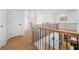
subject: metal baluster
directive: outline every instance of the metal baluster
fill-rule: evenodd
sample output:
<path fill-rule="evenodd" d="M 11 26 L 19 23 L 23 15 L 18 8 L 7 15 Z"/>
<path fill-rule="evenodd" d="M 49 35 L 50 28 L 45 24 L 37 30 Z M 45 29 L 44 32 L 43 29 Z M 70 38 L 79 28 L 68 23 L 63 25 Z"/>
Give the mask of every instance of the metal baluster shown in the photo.
<path fill-rule="evenodd" d="M 68 50 L 68 36 L 66 34 L 66 50 Z"/>
<path fill-rule="evenodd" d="M 40 29 L 40 51 L 41 49 L 41 27 Z"/>
<path fill-rule="evenodd" d="M 49 51 L 50 49 L 50 30 L 49 32 Z"/>
<path fill-rule="evenodd" d="M 54 46 L 55 40 L 55 35 L 53 31 L 53 51 L 55 47 L 54 48 L 55 44 Z"/>
<path fill-rule="evenodd" d="M 59 32 L 59 51 L 60 49 L 60 41 L 61 37 L 60 36 L 61 34 Z"/>
<path fill-rule="evenodd" d="M 42 28 L 42 51 L 44 47 L 43 46 L 43 42 L 44 32 Z"/>
<path fill-rule="evenodd" d="M 55 35 L 53 31 L 53 39 L 52 37 L 53 43 L 53 50 L 56 48 L 54 47 L 55 45 L 54 46 L 55 40 Z M 55 24 L 53 24 L 53 30 L 55 28 Z"/>
<path fill-rule="evenodd" d="M 78 46 L 78 36 L 77 39 L 77 51 L 79 49 Z"/>
<path fill-rule="evenodd" d="M 39 41 L 38 43 L 39 37 L 39 32 L 37 27 L 36 32 L 37 33 L 36 36 L 37 48 L 39 51 Z"/>
<path fill-rule="evenodd" d="M 36 28 L 36 32 L 34 36 L 35 38 L 36 46 L 36 50 L 38 49 L 37 45 L 38 47 L 38 41 L 37 43 L 38 37 L 37 33 L 38 34 L 36 27 L 35 30 Z"/>
<path fill-rule="evenodd" d="M 39 38 L 40 40 L 39 34 L 40 36 L 39 27 L 38 30 L 38 47 L 39 51 L 40 49 L 39 45 L 40 46 Z"/>
<path fill-rule="evenodd" d="M 33 28 L 33 33 L 32 31 L 33 35 L 32 33 L 33 40 L 32 40 L 35 47 L 35 51 L 36 49 L 36 45 L 34 44 L 35 42 L 35 31 L 34 30 L 35 28 L 33 26 L 32 30 Z"/>
<path fill-rule="evenodd" d="M 35 38 L 34 29 L 33 27 L 33 44 L 35 42 Z M 37 47 L 34 48 L 37 50 Z M 37 44 L 36 43 L 36 45 L 37 45 Z"/>
<path fill-rule="evenodd" d="M 32 43 L 34 43 L 34 29 L 32 27 Z"/>
<path fill-rule="evenodd" d="M 69 35 L 69 42 L 70 46 L 69 44 L 69 51 L 71 48 L 70 49 L 71 43 L 71 37 Z"/>
<path fill-rule="evenodd" d="M 38 35 L 39 39 L 38 41 L 39 43 L 39 51 L 40 49 L 40 27 L 39 30 L 39 37 Z"/>
<path fill-rule="evenodd" d="M 46 49 L 46 29 L 45 31 L 45 51 Z"/>
<path fill-rule="evenodd" d="M 32 42 L 34 45 L 34 28 L 32 28 Z M 36 48 L 35 47 L 35 49 L 36 49 Z"/>

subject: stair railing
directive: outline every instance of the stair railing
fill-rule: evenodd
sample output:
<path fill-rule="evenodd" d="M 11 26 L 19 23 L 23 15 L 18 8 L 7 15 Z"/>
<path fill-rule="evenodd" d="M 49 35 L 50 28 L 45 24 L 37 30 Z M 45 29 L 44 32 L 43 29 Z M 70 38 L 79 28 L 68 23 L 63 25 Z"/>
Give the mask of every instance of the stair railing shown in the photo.
<path fill-rule="evenodd" d="M 63 46 L 65 50 L 70 50 L 70 47 L 72 45 L 72 42 L 73 44 L 76 44 L 76 48 L 78 50 L 79 49 L 79 33 L 76 32 L 72 32 L 72 31 L 60 30 L 60 29 L 52 29 L 52 28 L 44 27 L 44 26 L 36 26 L 36 25 L 31 25 L 31 29 L 32 29 L 32 41 L 34 43 L 34 45 L 36 45 L 36 47 L 35 50 L 61 50 L 62 49 L 62 44 L 63 44 Z M 64 41 L 65 43 L 64 44 L 63 43 L 61 43 L 62 38 L 61 37 L 64 37 Z M 75 37 L 76 39 L 75 41 L 71 40 L 72 37 Z M 57 33 L 58 34 L 58 38 L 57 35 L 54 35 L 53 37 L 52 33 Z M 57 39 L 59 40 L 57 41 Z M 58 42 L 56 43 L 56 41 Z M 64 35 L 64 36 L 61 36 Z M 59 38 L 59 39 L 58 39 Z"/>

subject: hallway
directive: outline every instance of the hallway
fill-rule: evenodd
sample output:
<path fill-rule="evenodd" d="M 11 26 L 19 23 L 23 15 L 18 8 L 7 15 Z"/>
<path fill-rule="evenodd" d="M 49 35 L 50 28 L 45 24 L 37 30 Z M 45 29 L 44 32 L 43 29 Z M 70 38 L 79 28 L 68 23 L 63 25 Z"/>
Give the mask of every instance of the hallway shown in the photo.
<path fill-rule="evenodd" d="M 32 43 L 32 40 L 30 38 L 32 37 L 28 34 L 27 34 L 23 36 L 19 36 L 9 39 L 6 45 L 1 48 L 0 50 L 34 50 L 34 47 Z"/>
<path fill-rule="evenodd" d="M 40 47 L 44 45 L 43 44 L 44 43 L 45 46 L 43 47 L 46 47 L 46 51 L 48 48 L 48 51 L 50 46 L 51 48 L 52 50 L 53 48 L 53 46 L 54 44 L 52 44 L 53 43 L 55 43 L 55 46 L 55 47 L 59 48 L 60 42 L 57 41 L 61 41 L 63 38 L 63 42 L 64 42 L 60 47 L 61 50 L 64 50 L 65 49 L 67 44 L 64 41 L 64 34 L 68 33 L 68 36 L 66 36 L 67 37 L 69 38 L 67 39 L 74 38 L 69 36 L 70 35 L 73 33 L 73 36 L 74 35 L 75 35 L 74 39 L 75 38 L 77 39 L 76 42 L 78 47 L 78 39 L 76 36 L 79 35 L 79 22 L 78 24 L 79 20 L 77 19 L 77 21 L 74 20 L 77 18 L 78 18 L 79 13 L 79 10 L 71 10 L 73 9 L 68 10 L 60 9 L 62 10 L 57 9 L 53 10 L 49 9 L 51 10 L 46 9 L 48 10 L 30 10 L 32 9 L 28 10 L 27 9 L 23 10 L 25 9 L 21 10 L 20 9 L 18 10 L 14 9 L 14 10 L 7 9 L 5 10 L 0 10 L 0 34 L 1 32 L 0 37 L 0 48 L 1 46 L 0 50 L 35 50 L 35 48 L 33 44 L 34 42 L 35 44 L 36 42 L 39 43 L 39 41 L 42 42 L 43 42 L 42 44 L 42 45 L 40 44 Z M 55 36 L 57 37 L 54 40 L 54 35 L 51 35 L 51 39 L 50 39 L 50 31 L 52 31 L 52 33 L 55 32 L 57 32 Z M 31 27 L 31 30 L 33 32 L 35 33 L 30 33 L 28 30 L 30 30 L 31 25 L 35 26 L 33 25 L 37 26 L 36 27 L 32 29 Z M 40 26 L 44 26 L 42 28 L 46 29 L 42 32 L 41 30 L 42 30 L 40 27 Z M 39 48 L 39 45 L 38 44 L 36 44 L 36 48 L 37 48 L 36 50 L 40 49 Z M 62 35 L 61 40 L 58 39 L 60 39 L 59 34 L 63 34 L 63 37 Z M 32 34 L 36 37 L 31 37 Z M 42 41 L 43 39 L 44 38 L 45 38 L 44 42 Z M 46 37 L 47 34 L 49 35 L 49 36 Z M 49 28 L 44 28 L 44 27 L 48 27 Z M 38 25 L 39 27 L 40 29 L 38 29 Z M 51 42 L 51 45 L 50 45 L 50 41 Z M 35 41 L 33 42 L 32 44 L 32 41 Z M 68 31 L 73 31 L 71 32 Z M 69 44 L 70 46 L 70 41 Z M 46 31 L 47 33 L 46 35 Z M 74 33 L 72 32 L 74 32 L 76 33 Z M 48 37 L 49 39 L 47 39 Z M 66 31 L 63 31 L 64 30 Z M 38 45 L 38 48 L 37 46 Z"/>

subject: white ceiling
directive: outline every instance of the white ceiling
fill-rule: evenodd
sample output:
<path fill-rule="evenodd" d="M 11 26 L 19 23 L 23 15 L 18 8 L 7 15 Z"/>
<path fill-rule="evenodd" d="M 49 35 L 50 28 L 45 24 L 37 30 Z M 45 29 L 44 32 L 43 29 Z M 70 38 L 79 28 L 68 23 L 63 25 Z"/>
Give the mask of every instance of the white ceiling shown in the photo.
<path fill-rule="evenodd" d="M 37 12 L 42 13 L 48 13 L 57 14 L 62 13 L 60 14 L 65 13 L 69 13 L 77 11 L 76 9 L 40 9 L 36 10 Z"/>

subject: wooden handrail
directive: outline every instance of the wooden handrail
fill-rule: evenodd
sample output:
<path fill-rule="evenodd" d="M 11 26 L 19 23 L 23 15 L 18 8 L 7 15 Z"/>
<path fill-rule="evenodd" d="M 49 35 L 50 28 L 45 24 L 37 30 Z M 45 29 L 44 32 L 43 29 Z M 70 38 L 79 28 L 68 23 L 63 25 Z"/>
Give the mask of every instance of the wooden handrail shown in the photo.
<path fill-rule="evenodd" d="M 32 33 L 33 33 L 33 40 L 39 40 L 41 37 L 43 35 L 45 38 L 44 39 L 45 42 L 46 42 L 47 39 L 49 44 L 49 49 L 51 49 L 50 47 L 51 47 L 51 44 L 50 44 L 51 43 L 50 40 L 52 40 L 53 43 L 53 46 L 52 49 L 56 49 L 54 45 L 55 45 L 55 41 L 54 40 L 57 38 L 54 38 L 55 37 L 54 32 L 59 33 L 59 43 L 57 45 L 59 45 L 59 47 L 56 48 L 60 50 L 63 45 L 63 43 L 61 44 L 61 40 L 64 39 L 64 41 L 63 42 L 65 42 L 65 48 L 67 50 L 70 49 L 71 43 L 72 43 L 77 46 L 75 46 L 76 47 L 76 49 L 79 49 L 79 33 L 78 32 L 68 31 L 68 30 L 56 29 L 56 28 L 48 28 L 48 26 L 42 26 L 42 25 L 31 25 L 31 29 L 36 29 L 36 31 L 34 32 L 34 30 L 32 30 Z M 37 42 L 36 45 L 40 46 L 38 48 L 41 49 L 40 45 L 41 46 L 41 43 L 43 44 L 43 40 L 42 41 L 41 40 Z M 71 39 L 74 37 L 77 39 L 75 41 Z M 44 43 L 45 47 L 44 48 L 45 48 L 45 50 L 48 49 L 46 48 L 46 43 Z M 34 33 L 36 33 L 38 35 L 34 36 Z M 53 33 L 53 35 L 52 36 L 50 36 L 51 33 Z M 46 36 L 48 34 L 48 38 Z M 38 32 L 37 30 L 39 30 Z M 50 37 L 52 37 L 51 39 Z M 62 35 L 62 34 L 64 34 Z M 63 35 L 65 35 L 63 36 Z M 43 33 L 43 34 L 42 34 Z M 60 35 L 61 35 L 61 36 Z M 61 37 L 61 38 L 60 38 Z M 48 39 L 49 39 L 49 40 Z M 43 49 L 43 48 L 42 49 Z"/>
<path fill-rule="evenodd" d="M 79 33 L 77 32 L 67 31 L 67 30 L 55 29 L 50 28 L 41 26 L 30 26 L 33 28 L 40 28 L 46 30 L 48 30 L 52 32 L 58 32 L 56 33 L 66 34 L 72 36 L 79 37 Z"/>

